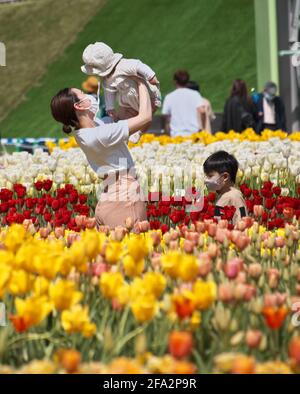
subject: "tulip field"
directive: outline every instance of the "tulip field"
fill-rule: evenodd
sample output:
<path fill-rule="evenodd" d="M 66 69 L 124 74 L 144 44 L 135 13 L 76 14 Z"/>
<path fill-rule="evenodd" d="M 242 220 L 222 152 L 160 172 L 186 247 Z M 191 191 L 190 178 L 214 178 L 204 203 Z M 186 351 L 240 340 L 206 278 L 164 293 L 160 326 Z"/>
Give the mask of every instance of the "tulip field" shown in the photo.
<path fill-rule="evenodd" d="M 300 133 L 289 134 L 265 130 L 260 137 L 250 130 L 240 133 L 195 134 L 188 138 L 144 135 L 138 144 L 130 146 L 139 179 L 146 196 L 148 220 L 134 225 L 129 217 L 125 224 L 110 231 L 105 225 L 97 229 L 94 214 L 101 183 L 72 139 L 48 144 L 50 153 L 37 149 L 34 153 L 18 152 L 0 157 L 0 373 L 160 373 L 164 374 L 219 373 L 280 373 L 300 373 Z M 232 223 L 235 208 L 225 206 L 218 221 L 214 218 L 215 194 L 204 189 L 203 163 L 209 155 L 221 149 L 233 154 L 239 162 L 236 186 L 242 191 L 249 215 L 236 224 Z M 203 194 L 202 210 L 188 209 L 194 198 Z"/>

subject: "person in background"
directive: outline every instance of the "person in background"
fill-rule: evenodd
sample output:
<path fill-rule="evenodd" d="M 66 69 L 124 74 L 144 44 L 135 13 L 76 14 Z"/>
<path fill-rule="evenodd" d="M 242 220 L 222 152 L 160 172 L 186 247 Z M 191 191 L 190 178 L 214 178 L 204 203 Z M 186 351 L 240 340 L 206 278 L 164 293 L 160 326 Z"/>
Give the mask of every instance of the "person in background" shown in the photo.
<path fill-rule="evenodd" d="M 225 103 L 224 110 L 222 126 L 222 131 L 226 133 L 233 129 L 236 132 L 241 132 L 248 128 L 253 128 L 254 130 L 256 126 L 257 114 L 256 108 L 251 98 L 248 93 L 246 82 L 240 79 L 236 79 L 233 83 L 231 90 L 230 96 Z"/>
<path fill-rule="evenodd" d="M 211 122 L 216 119 L 216 117 L 212 109 L 212 107 L 210 101 L 202 96 L 203 100 L 204 116 L 203 129 L 211 134 L 212 132 Z M 199 84 L 195 81 L 189 81 L 187 84 L 187 88 L 197 91 L 200 93 L 200 88 Z"/>
<path fill-rule="evenodd" d="M 162 112 L 165 117 L 165 131 L 173 137 L 178 136 L 187 136 L 202 130 L 203 129 L 204 115 L 204 101 L 199 92 L 192 90 L 187 87 L 187 84 L 190 78 L 189 73 L 185 70 L 178 70 L 174 75 L 174 82 L 176 86 L 175 90 L 167 95 L 164 100 Z"/>
<path fill-rule="evenodd" d="M 267 82 L 264 87 L 264 91 L 258 95 L 257 103 L 256 103 L 258 115 L 258 121 L 256 131 L 260 134 L 264 129 L 277 130 L 281 130 L 286 131 L 286 123 L 285 108 L 284 104 L 282 100 L 277 94 L 277 85 L 273 82 Z"/>
<path fill-rule="evenodd" d="M 236 177 L 238 169 L 238 162 L 234 156 L 224 151 L 218 151 L 207 158 L 203 165 L 205 176 L 205 183 L 208 190 L 216 192 L 217 196 L 215 211 L 215 216 L 220 218 L 221 214 L 222 208 L 232 206 L 236 208 L 232 221 L 234 225 L 243 217 L 247 216 L 246 204 L 241 191 L 235 187 Z"/>

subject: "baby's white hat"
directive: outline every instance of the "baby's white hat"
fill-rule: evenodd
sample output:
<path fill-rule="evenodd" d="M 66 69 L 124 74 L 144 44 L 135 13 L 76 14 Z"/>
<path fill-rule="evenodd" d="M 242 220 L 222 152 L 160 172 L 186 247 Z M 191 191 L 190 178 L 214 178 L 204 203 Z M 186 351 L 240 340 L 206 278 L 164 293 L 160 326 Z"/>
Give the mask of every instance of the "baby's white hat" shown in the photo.
<path fill-rule="evenodd" d="M 90 75 L 97 75 L 101 77 L 104 77 L 110 74 L 113 69 L 123 56 L 123 55 L 118 53 L 114 53 L 110 47 L 104 43 L 100 42 L 96 42 L 96 43 L 88 45 L 85 49 L 82 56 L 83 61 L 85 64 L 80 68 L 84 73 Z"/>

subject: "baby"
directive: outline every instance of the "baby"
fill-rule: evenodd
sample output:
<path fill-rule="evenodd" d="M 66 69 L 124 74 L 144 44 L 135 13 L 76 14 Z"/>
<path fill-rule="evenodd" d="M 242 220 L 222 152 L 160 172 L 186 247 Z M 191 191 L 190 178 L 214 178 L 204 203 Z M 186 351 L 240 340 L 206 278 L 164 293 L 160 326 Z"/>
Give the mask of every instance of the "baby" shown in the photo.
<path fill-rule="evenodd" d="M 247 216 L 247 211 L 245 201 L 240 191 L 235 186 L 236 177 L 238 169 L 238 163 L 235 157 L 224 151 L 218 151 L 207 158 L 203 165 L 205 176 L 206 176 L 205 183 L 209 191 L 215 191 L 217 194 L 217 199 L 215 209 L 215 216 L 220 217 L 220 208 L 227 206 L 234 206 L 236 209 L 232 221 L 234 225 L 243 217 Z"/>
<path fill-rule="evenodd" d="M 108 114 L 115 121 L 132 117 L 137 115 L 139 107 L 139 101 L 137 85 L 133 77 L 140 77 L 145 81 L 148 88 L 152 104 L 153 114 L 161 105 L 161 95 L 159 87 L 159 82 L 154 71 L 148 66 L 139 60 L 133 59 L 125 59 L 122 54 L 116 53 L 107 45 L 101 42 L 97 42 L 87 46 L 84 51 L 82 57 L 85 64 L 80 68 L 83 72 L 89 75 L 95 75 L 100 77 L 103 83 L 106 110 Z M 140 138 L 141 132 L 146 131 L 146 128 L 131 136 L 130 141 L 136 143 Z M 119 109 L 116 113 L 115 106 L 116 98 L 118 97 Z"/>

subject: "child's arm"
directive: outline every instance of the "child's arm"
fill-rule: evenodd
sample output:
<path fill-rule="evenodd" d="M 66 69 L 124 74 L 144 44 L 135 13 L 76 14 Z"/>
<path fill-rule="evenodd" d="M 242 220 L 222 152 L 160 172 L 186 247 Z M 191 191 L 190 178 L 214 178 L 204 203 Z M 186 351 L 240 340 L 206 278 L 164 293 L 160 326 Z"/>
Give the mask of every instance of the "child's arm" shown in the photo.
<path fill-rule="evenodd" d="M 156 77 L 156 73 L 149 66 L 145 64 L 140 61 L 138 61 L 137 66 L 137 74 L 140 75 L 146 80 L 150 83 L 156 85 L 160 83 Z"/>
<path fill-rule="evenodd" d="M 152 84 L 159 84 L 159 82 L 156 77 L 156 75 L 153 69 L 139 60 L 133 59 L 124 59 L 123 64 L 123 70 L 124 74 L 130 77 L 131 76 L 135 76 L 140 77 Z"/>

